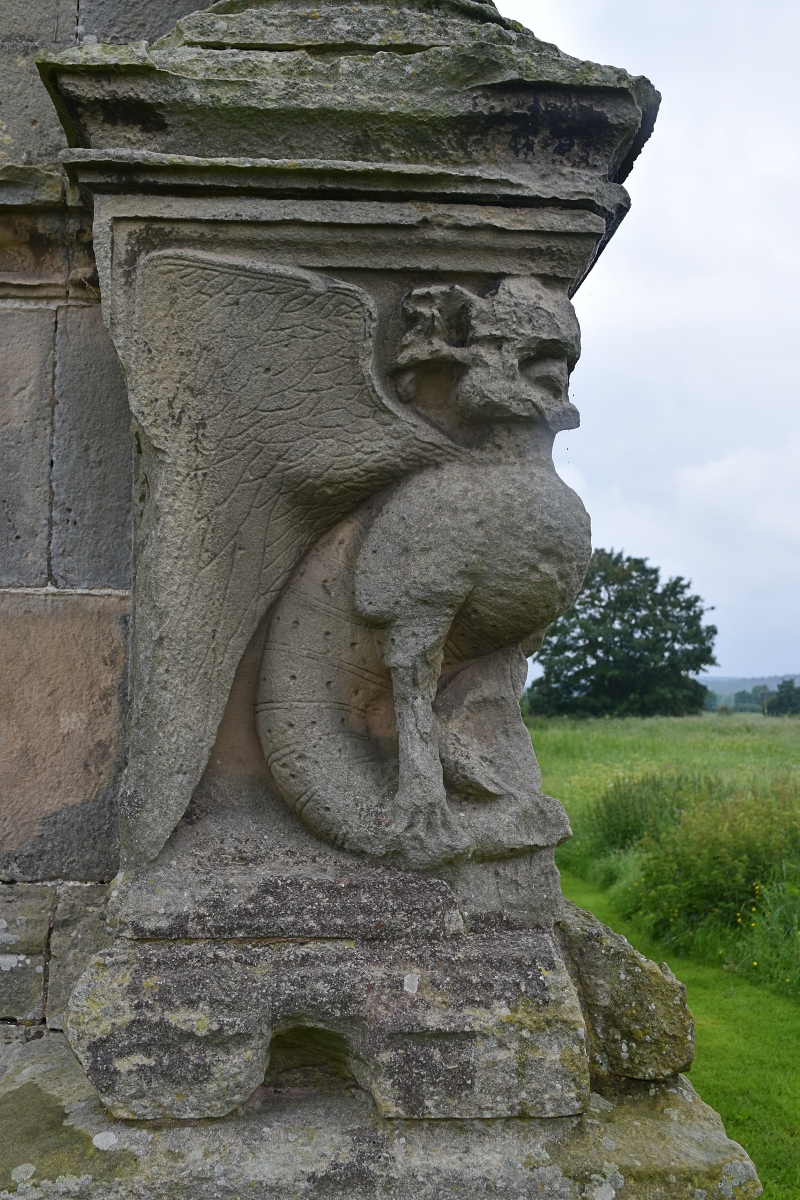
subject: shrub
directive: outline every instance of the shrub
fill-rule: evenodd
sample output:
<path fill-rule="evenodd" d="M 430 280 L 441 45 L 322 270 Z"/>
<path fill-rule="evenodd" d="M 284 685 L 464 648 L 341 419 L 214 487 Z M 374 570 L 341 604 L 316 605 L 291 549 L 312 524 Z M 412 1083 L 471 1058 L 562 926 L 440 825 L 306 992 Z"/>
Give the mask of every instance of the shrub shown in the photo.
<path fill-rule="evenodd" d="M 651 771 L 614 780 L 586 812 L 577 838 L 578 870 L 598 885 L 609 889 L 613 906 L 647 933 L 677 951 L 727 966 L 800 997 L 800 778 L 793 770 L 776 776 L 766 783 L 734 784 L 714 776 L 669 771 Z"/>
<path fill-rule="evenodd" d="M 586 835 L 596 853 L 627 850 L 647 835 L 653 835 L 679 821 L 684 811 L 695 806 L 699 798 L 707 800 L 721 797 L 725 790 L 724 785 L 712 776 L 660 770 L 632 776 L 622 776 L 612 782 L 601 797 L 588 809 L 585 820 Z"/>
<path fill-rule="evenodd" d="M 743 911 L 757 901 L 759 889 L 775 878 L 776 872 L 800 862 L 800 789 L 795 775 L 775 778 L 770 787 L 756 786 L 724 799 L 710 794 L 699 796 L 695 805 L 682 812 L 679 821 L 657 832 L 645 834 L 640 845 L 645 855 L 638 912 L 647 920 L 655 937 L 690 933 L 698 922 L 715 915 L 731 926 L 744 923 Z"/>

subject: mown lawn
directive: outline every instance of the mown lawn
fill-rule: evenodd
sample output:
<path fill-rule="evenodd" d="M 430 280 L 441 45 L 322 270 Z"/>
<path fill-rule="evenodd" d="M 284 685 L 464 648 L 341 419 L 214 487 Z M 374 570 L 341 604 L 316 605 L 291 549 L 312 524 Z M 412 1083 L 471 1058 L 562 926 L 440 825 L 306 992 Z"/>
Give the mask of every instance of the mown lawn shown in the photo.
<path fill-rule="evenodd" d="M 607 893 L 563 870 L 564 894 L 619 932 L 648 957 L 666 961 L 687 987 L 689 1003 L 696 1021 L 697 1054 L 690 1078 L 702 1097 L 722 1115 L 728 1134 L 744 1145 L 758 1166 L 766 1200 L 800 1200 L 800 1005 L 732 972 L 684 959 L 645 939 L 610 907 Z M 585 806 L 598 798 L 615 775 L 667 767 L 710 773 L 744 781 L 768 777 L 800 764 L 800 720 L 710 715 L 701 717 L 579 721 L 534 719 L 530 725 L 546 791 L 562 800 L 576 825 Z"/>

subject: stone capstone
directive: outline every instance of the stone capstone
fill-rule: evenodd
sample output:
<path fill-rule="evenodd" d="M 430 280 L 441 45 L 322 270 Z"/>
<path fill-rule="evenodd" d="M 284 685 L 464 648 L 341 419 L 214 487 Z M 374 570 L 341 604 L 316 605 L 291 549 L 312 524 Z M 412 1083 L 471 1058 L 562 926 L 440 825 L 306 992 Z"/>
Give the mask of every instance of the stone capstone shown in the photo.
<path fill-rule="evenodd" d="M 326 5 L 312 13 L 290 4 L 230 11 L 228 4 L 186 18 L 157 45 L 85 46 L 40 60 L 40 68 L 73 146 L 91 148 L 70 156 L 70 162 L 113 161 L 126 174 L 126 152 L 149 157 L 150 170 L 214 172 L 224 162 L 234 169 L 228 186 L 247 187 L 240 167 L 260 164 L 263 184 L 279 189 L 305 186 L 427 196 L 440 200 L 460 194 L 516 200 L 553 200 L 556 196 L 603 213 L 609 236 L 629 205 L 621 185 L 654 124 L 660 96 L 646 79 L 570 57 L 499 14 L 493 4 L 451 4 L 434 13 L 423 4 L 394 9 L 368 4 Z M 124 134 L 104 117 L 110 103 L 137 119 L 127 120 Z"/>

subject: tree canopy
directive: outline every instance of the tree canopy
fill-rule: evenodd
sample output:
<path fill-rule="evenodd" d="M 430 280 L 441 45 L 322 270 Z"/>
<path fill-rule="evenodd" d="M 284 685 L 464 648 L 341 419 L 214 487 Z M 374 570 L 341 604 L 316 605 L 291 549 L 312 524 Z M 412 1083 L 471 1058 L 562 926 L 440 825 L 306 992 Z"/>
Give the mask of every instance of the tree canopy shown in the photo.
<path fill-rule="evenodd" d="M 699 596 L 690 594 L 691 583 L 679 575 L 661 584 L 660 571 L 643 559 L 597 548 L 593 554 L 582 591 L 572 608 L 551 626 L 537 658 L 545 673 L 526 690 L 522 704 L 530 715 L 622 716 L 687 715 L 702 710 L 708 689 L 691 676 L 717 663 L 712 650 L 717 627 L 703 624 L 704 604 Z"/>
<path fill-rule="evenodd" d="M 770 693 L 765 700 L 765 711 L 768 716 L 800 715 L 800 691 L 793 678 L 787 678 L 779 682 L 776 693 Z"/>

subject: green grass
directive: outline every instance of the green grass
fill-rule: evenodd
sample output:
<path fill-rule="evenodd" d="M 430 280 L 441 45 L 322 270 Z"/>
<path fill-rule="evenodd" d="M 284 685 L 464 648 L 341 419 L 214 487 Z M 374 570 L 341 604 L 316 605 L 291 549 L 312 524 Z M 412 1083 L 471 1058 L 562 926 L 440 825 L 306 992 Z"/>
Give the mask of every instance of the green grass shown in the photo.
<path fill-rule="evenodd" d="M 768 718 L 755 714 L 722 716 L 711 714 L 694 717 L 620 718 L 583 720 L 535 718 L 528 721 L 536 753 L 543 771 L 545 791 L 559 798 L 575 820 L 585 805 L 598 798 L 617 775 L 665 767 L 711 774 L 744 782 L 768 778 L 777 772 L 800 764 L 800 720 Z"/>
<path fill-rule="evenodd" d="M 641 952 L 658 961 L 665 961 L 687 987 L 688 1001 L 696 1023 L 696 1057 L 689 1077 L 702 1098 L 721 1115 L 729 1136 L 744 1145 L 756 1164 L 764 1190 L 764 1200 L 800 1200 L 800 1005 L 730 973 L 670 955 L 655 943 L 646 941 L 611 909 L 606 894 L 574 876 L 562 871 L 563 894 L 624 936 Z"/>
<path fill-rule="evenodd" d="M 767 1200 L 800 1200 L 800 1004 L 750 981 L 737 973 L 683 958 L 647 938 L 611 906 L 609 893 L 563 869 L 568 854 L 560 853 L 564 894 L 619 932 L 647 956 L 667 963 L 685 984 L 696 1023 L 697 1054 L 690 1078 L 702 1097 L 722 1115 L 728 1135 L 743 1144 L 757 1165 Z M 749 715 L 608 720 L 535 719 L 529 722 L 546 792 L 563 800 L 576 830 L 588 806 L 596 803 L 617 777 L 664 769 L 705 774 L 744 785 L 766 781 L 800 764 L 800 720 L 772 719 Z"/>

